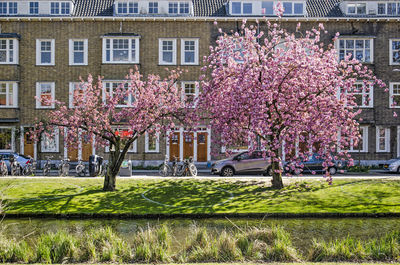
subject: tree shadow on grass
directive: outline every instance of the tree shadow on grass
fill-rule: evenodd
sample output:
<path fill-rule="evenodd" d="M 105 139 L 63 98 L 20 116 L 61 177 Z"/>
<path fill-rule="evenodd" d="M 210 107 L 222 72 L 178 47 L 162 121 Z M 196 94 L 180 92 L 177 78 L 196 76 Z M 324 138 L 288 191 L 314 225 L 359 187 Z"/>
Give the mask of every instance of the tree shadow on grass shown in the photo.
<path fill-rule="evenodd" d="M 387 203 L 390 193 L 376 190 L 370 191 L 372 197 L 377 198 L 372 201 L 367 199 L 350 198 L 344 193 L 330 188 L 345 186 L 351 183 L 356 184 L 366 183 L 368 180 L 337 183 L 333 186 L 321 185 L 310 191 L 299 191 L 295 189 L 274 190 L 264 185 L 239 182 L 230 182 L 207 180 L 203 181 L 191 180 L 163 180 L 151 182 L 120 182 L 117 191 L 111 192 L 103 192 L 100 186 L 83 187 L 82 191 L 75 194 L 61 195 L 75 190 L 70 187 L 59 188 L 42 194 L 34 198 L 26 196 L 19 199 L 7 200 L 9 211 L 15 213 L 120 213 L 143 214 L 203 213 L 226 212 L 289 212 L 301 210 L 306 208 L 321 212 L 345 212 L 349 210 L 362 210 L 369 207 L 369 211 L 377 211 L 382 207 L 396 207 L 400 205 Z M 317 192 L 322 192 L 327 196 L 316 196 Z M 152 202 L 142 197 L 143 192 L 147 198 L 159 203 Z M 282 204 L 290 208 L 279 207 Z M 229 200 L 232 194 L 233 198 Z"/>

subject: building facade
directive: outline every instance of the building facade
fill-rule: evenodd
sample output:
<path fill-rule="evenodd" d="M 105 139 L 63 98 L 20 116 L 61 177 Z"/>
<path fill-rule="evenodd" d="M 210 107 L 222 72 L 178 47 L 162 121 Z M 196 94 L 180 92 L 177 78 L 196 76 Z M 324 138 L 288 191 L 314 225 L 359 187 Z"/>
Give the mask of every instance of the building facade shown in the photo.
<path fill-rule="evenodd" d="M 329 34 L 324 35 L 323 43 L 330 43 L 336 32 L 340 32 L 340 38 L 335 44 L 340 56 L 351 53 L 374 71 L 375 75 L 387 84 L 389 93 L 379 88 L 371 88 L 368 92 L 363 89 L 359 96 L 359 107 L 363 109 L 361 123 L 362 140 L 359 147 L 352 149 L 354 157 L 368 163 L 377 163 L 400 155 L 400 121 L 393 114 L 400 106 L 393 105 L 393 100 L 400 99 L 400 1 L 296 0 L 282 2 L 285 11 L 281 19 L 277 17 L 274 10 L 277 1 L 246 0 L 153 0 L 77 0 L 73 1 L 39 0 L 34 1 L 20 0 L 6 1 L 0 0 L 0 151 L 16 151 L 43 160 L 50 155 L 54 161 L 68 156 L 71 160 L 87 159 L 90 154 L 108 152 L 103 148 L 96 148 L 92 140 L 76 144 L 77 148 L 64 148 L 64 139 L 55 131 L 56 137 L 35 143 L 30 140 L 26 133 L 35 121 L 55 106 L 41 105 L 35 98 L 53 98 L 66 102 L 73 108 L 72 92 L 79 88 L 80 77 L 85 78 L 90 73 L 94 76 L 102 76 L 105 89 L 112 91 L 136 65 L 142 74 L 146 75 L 151 73 L 165 75 L 165 68 L 179 67 L 186 70 L 179 85 L 183 86 L 187 97 L 195 97 L 200 91 L 197 82 L 201 74 L 202 58 L 208 54 L 209 46 L 214 44 L 219 32 L 213 21 L 218 21 L 218 26 L 226 30 L 237 30 L 244 18 L 251 22 L 264 17 L 271 21 L 280 21 L 283 27 L 293 31 L 300 21 L 304 31 L 323 23 Z M 128 156 L 136 164 L 159 165 L 166 155 L 184 158 L 192 155 L 196 161 L 202 164 L 217 158 L 211 150 L 212 143 L 211 130 L 205 126 L 194 132 L 186 132 L 184 127 L 176 128 L 165 137 L 141 136 L 133 145 Z"/>

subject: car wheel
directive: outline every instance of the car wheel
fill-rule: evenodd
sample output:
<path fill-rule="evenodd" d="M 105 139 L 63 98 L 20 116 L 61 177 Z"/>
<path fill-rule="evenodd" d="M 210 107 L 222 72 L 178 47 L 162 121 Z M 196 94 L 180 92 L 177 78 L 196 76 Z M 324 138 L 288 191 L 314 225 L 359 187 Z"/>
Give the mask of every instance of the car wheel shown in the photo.
<path fill-rule="evenodd" d="M 221 174 L 221 175 L 226 177 L 231 176 L 235 175 L 234 174 L 234 171 L 232 167 L 226 167 L 222 169 Z"/>
<path fill-rule="evenodd" d="M 330 167 L 328 170 L 328 171 L 330 175 L 334 175 L 338 172 L 337 171 L 336 167 Z"/>
<path fill-rule="evenodd" d="M 265 171 L 263 175 L 266 176 L 272 176 L 272 168 L 270 167 L 268 167 L 266 171 Z"/>

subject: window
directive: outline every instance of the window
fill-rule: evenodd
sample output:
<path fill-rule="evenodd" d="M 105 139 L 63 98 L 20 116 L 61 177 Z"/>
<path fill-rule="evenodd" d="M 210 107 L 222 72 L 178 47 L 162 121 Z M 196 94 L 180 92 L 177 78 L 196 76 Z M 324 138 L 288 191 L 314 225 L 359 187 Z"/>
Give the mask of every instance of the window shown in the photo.
<path fill-rule="evenodd" d="M 159 151 L 159 134 L 155 132 L 150 133 L 146 132 L 145 135 L 145 152 L 148 153 L 158 153 Z"/>
<path fill-rule="evenodd" d="M 14 129 L 11 127 L 0 127 L 0 151 L 14 151 Z"/>
<path fill-rule="evenodd" d="M 366 3 L 349 3 L 347 6 L 347 13 L 350 14 L 356 14 L 361 15 L 366 14 Z"/>
<path fill-rule="evenodd" d="M 149 13 L 152 14 L 158 14 L 158 2 L 149 2 Z"/>
<path fill-rule="evenodd" d="M 45 153 L 54 152 L 59 152 L 59 130 L 58 128 L 54 128 L 51 132 L 45 133 L 42 134 L 41 143 L 41 152 L 47 152 Z"/>
<path fill-rule="evenodd" d="M 378 6 L 378 14 L 386 14 L 386 4 L 384 3 L 379 3 Z"/>
<path fill-rule="evenodd" d="M 390 49 L 390 56 L 389 54 L 390 61 L 390 65 L 400 65 L 400 39 L 393 39 L 389 41 Z"/>
<path fill-rule="evenodd" d="M 339 60 L 344 60 L 345 56 L 349 55 L 350 54 L 351 55 L 351 59 L 354 58 L 361 62 L 366 63 L 372 63 L 373 61 L 373 40 L 371 39 L 340 39 L 339 42 Z"/>
<path fill-rule="evenodd" d="M 16 39 L 0 39 L 0 64 L 17 64 L 18 62 L 18 40 Z"/>
<path fill-rule="evenodd" d="M 182 39 L 181 42 L 181 50 L 182 48 L 181 57 L 181 64 L 186 65 L 197 65 L 198 63 L 198 39 Z"/>
<path fill-rule="evenodd" d="M 62 2 L 61 5 L 61 14 L 64 15 L 69 15 L 70 13 L 70 3 L 66 2 Z"/>
<path fill-rule="evenodd" d="M 187 2 L 180 2 L 180 14 L 189 14 L 189 3 Z"/>
<path fill-rule="evenodd" d="M 198 96 L 199 91 L 198 88 L 198 84 L 195 82 L 182 82 L 182 88 L 183 98 L 182 98 L 185 102 L 186 106 L 189 107 L 194 108 L 196 103 L 196 100 Z"/>
<path fill-rule="evenodd" d="M 37 96 L 36 103 L 36 108 L 54 108 L 54 102 L 49 102 L 54 100 L 55 98 L 55 86 L 54 82 L 37 82 L 36 85 L 36 98 Z"/>
<path fill-rule="evenodd" d="M 243 13 L 241 11 L 241 2 L 232 2 L 232 14 L 239 14 Z"/>
<path fill-rule="evenodd" d="M 137 151 L 137 138 L 130 146 L 128 150 L 128 153 L 136 153 Z M 132 135 L 132 133 L 126 128 L 113 128 L 117 131 L 123 135 Z M 120 150 L 122 153 L 123 148 L 126 143 L 125 139 L 124 141 L 123 139 L 120 144 Z M 105 152 L 110 152 L 110 149 L 108 145 L 106 145 L 105 148 Z M 115 151 L 115 148 L 112 148 L 112 151 Z M 117 132 L 116 133 L 117 135 Z"/>
<path fill-rule="evenodd" d="M 30 9 L 30 14 L 34 15 L 39 14 L 39 2 L 30 2 L 29 4 L 30 8 L 29 11 Z"/>
<path fill-rule="evenodd" d="M 178 14 L 178 2 L 169 2 L 169 14 Z"/>
<path fill-rule="evenodd" d="M 88 41 L 87 39 L 75 40 L 70 39 L 69 42 L 69 65 L 87 65 L 88 63 Z"/>
<path fill-rule="evenodd" d="M 355 84 L 355 88 L 352 94 L 355 98 L 355 101 L 358 107 L 367 108 L 372 108 L 373 106 L 373 87 L 371 86 L 368 88 L 361 82 L 362 83 L 358 82 Z"/>
<path fill-rule="evenodd" d="M 59 4 L 61 3 L 57 2 L 51 2 L 51 14 L 56 15 L 58 15 L 60 12 Z"/>
<path fill-rule="evenodd" d="M 360 128 L 360 132 L 361 136 L 358 142 L 358 146 L 354 146 L 354 144 L 352 140 L 350 141 L 349 152 L 368 152 L 368 126 L 361 126 Z"/>
<path fill-rule="evenodd" d="M 266 2 L 262 2 L 262 10 L 261 14 L 272 15 L 274 14 L 274 11 L 273 6 L 274 2 L 272 1 L 268 1 Z"/>
<path fill-rule="evenodd" d="M 395 15 L 400 14 L 400 3 L 387 3 L 387 15 Z"/>
<path fill-rule="evenodd" d="M 124 3 L 118 3 L 117 6 L 117 10 L 118 14 L 137 14 L 139 13 L 138 6 L 138 2 L 126 2 Z"/>
<path fill-rule="evenodd" d="M 124 89 L 125 91 L 129 91 L 129 82 L 125 81 L 105 81 L 103 84 L 105 90 L 112 98 L 114 94 L 115 94 L 117 89 Z M 131 107 L 135 101 L 135 99 L 131 92 L 129 93 L 127 92 L 125 97 L 119 102 L 118 103 L 117 107 Z M 106 99 L 105 94 L 103 94 L 103 99 L 105 100 Z"/>
<path fill-rule="evenodd" d="M 103 63 L 139 63 L 139 37 L 133 37 L 131 38 L 103 38 Z"/>
<path fill-rule="evenodd" d="M 252 3 L 243 3 L 243 14 L 252 14 Z"/>
<path fill-rule="evenodd" d="M 18 107 L 18 87 L 16 82 L 0 82 L 0 108 L 13 108 Z"/>
<path fill-rule="evenodd" d="M 392 108 L 400 108 L 400 83 L 390 83 L 390 90 L 389 103 L 389 107 Z"/>
<path fill-rule="evenodd" d="M 390 152 L 390 128 L 386 128 L 381 126 L 377 126 L 376 129 L 376 152 Z"/>
<path fill-rule="evenodd" d="M 69 107 L 72 108 L 76 107 L 78 104 L 76 101 L 76 99 L 82 99 L 84 96 L 85 85 L 81 82 L 70 82 L 69 89 Z"/>
<path fill-rule="evenodd" d="M 16 2 L 0 2 L 0 15 L 14 15 L 18 14 L 18 3 Z"/>
<path fill-rule="evenodd" d="M 283 5 L 284 11 L 283 15 L 301 15 L 304 13 L 303 6 L 304 8 L 304 3 L 302 2 L 283 2 Z"/>
<path fill-rule="evenodd" d="M 159 64 L 162 65 L 176 65 L 176 39 L 159 39 Z"/>
<path fill-rule="evenodd" d="M 38 40 L 40 39 L 36 40 L 36 53 L 37 51 L 36 58 L 36 64 L 39 65 L 55 65 L 54 61 L 55 54 L 54 49 L 55 43 L 54 39 L 48 40 Z"/>
<path fill-rule="evenodd" d="M 292 4 L 294 3 L 290 2 L 283 2 L 284 13 L 283 13 L 284 15 L 288 15 L 292 14 L 293 10 L 292 12 Z"/>
<path fill-rule="evenodd" d="M 16 15 L 18 13 L 18 9 L 17 2 L 9 2 L 9 14 L 12 15 Z"/>

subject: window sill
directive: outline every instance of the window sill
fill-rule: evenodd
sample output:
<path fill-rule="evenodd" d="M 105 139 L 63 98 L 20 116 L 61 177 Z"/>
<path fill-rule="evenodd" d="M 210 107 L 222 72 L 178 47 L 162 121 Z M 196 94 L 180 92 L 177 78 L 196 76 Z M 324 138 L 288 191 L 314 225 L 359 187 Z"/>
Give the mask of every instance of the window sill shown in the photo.
<path fill-rule="evenodd" d="M 55 64 L 36 64 L 36 66 L 47 66 L 45 67 L 50 66 L 55 66 Z"/>
<path fill-rule="evenodd" d="M 145 151 L 146 154 L 161 154 L 161 152 L 157 151 Z"/>
<path fill-rule="evenodd" d="M 198 66 L 201 64 L 197 63 L 189 64 L 185 63 L 181 63 L 181 66 Z"/>
<path fill-rule="evenodd" d="M 55 107 L 37 107 L 34 109 L 41 110 L 48 110 L 55 109 Z"/>
<path fill-rule="evenodd" d="M 17 109 L 20 107 L 16 106 L 0 106 L 0 109 Z"/>
<path fill-rule="evenodd" d="M 176 63 L 158 63 L 158 66 L 175 66 L 178 64 Z"/>
<path fill-rule="evenodd" d="M 69 64 L 69 66 L 88 66 L 88 64 Z"/>
<path fill-rule="evenodd" d="M 40 151 L 41 154 L 46 153 L 59 153 L 59 151 Z"/>
<path fill-rule="evenodd" d="M 131 64 L 135 64 L 137 65 L 141 63 L 138 62 L 103 62 L 103 64 L 108 65 L 116 65 L 120 64 L 122 65 Z"/>
<path fill-rule="evenodd" d="M 376 151 L 376 153 L 390 153 L 390 151 L 385 151 L 387 150 L 383 151 Z"/>
<path fill-rule="evenodd" d="M 2 62 L 0 62 L 0 65 L 20 65 L 17 63 L 3 62 Z"/>

